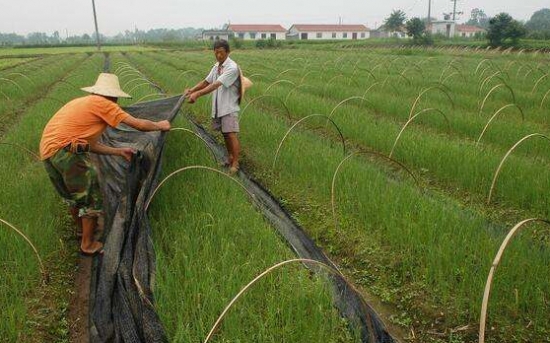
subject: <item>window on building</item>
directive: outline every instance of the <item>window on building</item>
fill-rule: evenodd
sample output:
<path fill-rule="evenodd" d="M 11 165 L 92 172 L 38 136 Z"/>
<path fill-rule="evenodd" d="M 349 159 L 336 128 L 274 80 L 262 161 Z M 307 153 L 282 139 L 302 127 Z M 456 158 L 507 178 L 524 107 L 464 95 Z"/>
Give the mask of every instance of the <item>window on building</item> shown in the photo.
<path fill-rule="evenodd" d="M 366 36 L 366 35 L 363 31 L 361 34 L 361 38 L 365 38 Z"/>
<path fill-rule="evenodd" d="M 270 38 L 276 40 L 276 38 L 277 38 L 275 33 L 271 33 L 270 36 Z"/>
<path fill-rule="evenodd" d="M 462 33 L 462 37 L 466 37 L 466 33 Z"/>
<path fill-rule="evenodd" d="M 321 39 L 322 37 L 322 33 L 318 32 L 317 34 L 316 32 L 316 37 L 317 39 Z"/>
<path fill-rule="evenodd" d="M 336 33 L 332 33 L 332 38 L 335 39 L 337 38 L 337 34 Z"/>
<path fill-rule="evenodd" d="M 261 36 L 262 39 L 266 39 L 267 38 L 267 34 L 266 33 L 262 33 Z"/>
<path fill-rule="evenodd" d="M 348 38 L 348 33 L 343 33 L 343 37 L 344 39 Z"/>
<path fill-rule="evenodd" d="M 249 34 L 251 39 L 256 39 L 256 34 L 258 33 L 254 32 L 250 32 Z"/>
<path fill-rule="evenodd" d="M 243 33 L 239 33 L 238 36 L 240 39 L 244 39 L 245 34 Z"/>

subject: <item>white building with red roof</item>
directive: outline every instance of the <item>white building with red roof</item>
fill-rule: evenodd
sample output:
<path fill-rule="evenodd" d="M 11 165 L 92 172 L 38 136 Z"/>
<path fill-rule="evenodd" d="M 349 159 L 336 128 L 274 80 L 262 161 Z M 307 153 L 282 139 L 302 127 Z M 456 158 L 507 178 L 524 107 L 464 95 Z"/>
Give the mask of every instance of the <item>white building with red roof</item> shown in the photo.
<path fill-rule="evenodd" d="M 366 39 L 370 37 L 370 30 L 364 25 L 348 25 L 310 24 L 294 24 L 289 30 L 288 37 L 289 39 L 310 40 L 353 39 Z"/>
<path fill-rule="evenodd" d="M 456 25 L 455 36 L 469 38 L 486 33 L 486 30 L 482 28 L 476 26 L 460 24 L 461 25 Z"/>
<path fill-rule="evenodd" d="M 233 34 L 235 38 L 239 38 L 245 40 L 259 40 L 266 39 L 285 40 L 287 30 L 280 25 L 251 24 L 229 24 L 226 29 Z"/>

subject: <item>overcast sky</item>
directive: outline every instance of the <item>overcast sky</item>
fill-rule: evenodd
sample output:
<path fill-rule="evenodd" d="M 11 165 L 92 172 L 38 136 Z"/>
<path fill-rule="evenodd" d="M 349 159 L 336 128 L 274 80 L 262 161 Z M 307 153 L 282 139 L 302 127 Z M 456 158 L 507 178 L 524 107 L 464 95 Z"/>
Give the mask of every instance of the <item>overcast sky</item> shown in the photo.
<path fill-rule="evenodd" d="M 404 10 L 409 17 L 419 16 L 426 17 L 428 10 L 428 0 L 252 0 L 236 0 L 232 1 L 214 0 L 95 0 L 100 32 L 107 35 L 111 35 L 128 30 L 138 29 L 199 27 L 206 28 L 220 27 L 229 21 L 235 24 L 281 24 L 288 29 L 292 24 L 307 23 L 338 23 L 340 16 L 345 24 L 365 24 L 370 28 L 376 27 L 395 9 Z M 92 33 L 94 29 L 91 0 L 0 0 L 0 32 L 24 34 L 32 32 L 45 32 L 50 34 L 57 30 L 61 36 L 88 33 Z M 458 0 L 456 10 L 464 12 L 459 21 L 467 20 L 472 8 L 479 7 L 491 16 L 504 11 L 520 20 L 528 20 L 533 13 L 542 8 L 550 8 L 550 0 Z M 432 0 L 432 15 L 442 20 L 442 12 L 452 12 L 453 3 L 449 0 Z"/>

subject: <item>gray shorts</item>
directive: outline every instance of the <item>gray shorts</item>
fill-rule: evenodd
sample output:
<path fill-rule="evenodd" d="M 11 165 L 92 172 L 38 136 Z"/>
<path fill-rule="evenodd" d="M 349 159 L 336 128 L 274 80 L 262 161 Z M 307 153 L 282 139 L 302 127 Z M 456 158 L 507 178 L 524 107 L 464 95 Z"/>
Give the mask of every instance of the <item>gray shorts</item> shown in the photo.
<path fill-rule="evenodd" d="M 212 129 L 217 131 L 221 131 L 223 133 L 237 133 L 240 131 L 239 127 L 238 112 L 232 113 L 221 117 L 212 119 Z"/>

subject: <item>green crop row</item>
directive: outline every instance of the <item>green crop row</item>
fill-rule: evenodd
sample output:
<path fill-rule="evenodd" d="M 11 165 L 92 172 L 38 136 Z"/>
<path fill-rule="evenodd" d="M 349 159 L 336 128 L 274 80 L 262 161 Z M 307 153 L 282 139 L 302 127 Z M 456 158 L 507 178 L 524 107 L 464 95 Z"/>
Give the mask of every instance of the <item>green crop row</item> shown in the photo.
<path fill-rule="evenodd" d="M 41 77 L 45 79 L 39 94 L 40 98 L 23 106 L 15 124 L 6 128 L 0 144 L 0 218 L 18 228 L 35 246 L 44 264 L 45 279 L 41 274 L 39 262 L 31 248 L 21 236 L 4 224 L 0 224 L 0 262 L 3 272 L 0 282 L 0 302 L 3 310 L 0 314 L 0 342 L 31 341 L 59 341 L 68 337 L 67 309 L 70 296 L 73 292 L 72 275 L 74 271 L 75 255 L 78 246 L 73 237 L 73 226 L 69 224 L 66 209 L 50 182 L 41 162 L 32 153 L 37 154 L 42 131 L 49 118 L 66 102 L 83 94 L 79 89 L 53 81 L 62 77 L 69 78 L 76 85 L 85 86 L 93 83 L 103 64 L 103 56 L 97 55 L 87 58 L 78 55 L 66 58 L 39 73 L 36 82 L 40 84 Z"/>

